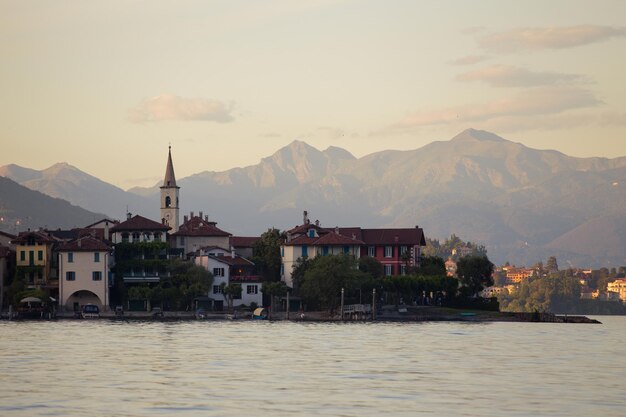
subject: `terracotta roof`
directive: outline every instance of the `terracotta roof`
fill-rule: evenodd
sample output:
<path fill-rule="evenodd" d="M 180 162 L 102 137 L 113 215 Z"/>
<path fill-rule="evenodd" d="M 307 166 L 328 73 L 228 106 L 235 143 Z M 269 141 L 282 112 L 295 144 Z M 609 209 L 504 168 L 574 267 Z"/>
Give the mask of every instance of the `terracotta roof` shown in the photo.
<path fill-rule="evenodd" d="M 230 241 L 232 246 L 242 248 L 253 248 L 257 241 L 258 241 L 262 238 L 258 237 L 249 237 L 235 236 L 231 236 L 231 240 Z"/>
<path fill-rule="evenodd" d="M 235 266 L 239 265 L 246 266 L 252 266 L 255 264 L 254 263 L 245 258 L 239 256 L 235 256 L 235 258 L 234 258 L 229 255 L 225 256 L 208 256 L 211 258 L 219 261 L 231 266 Z"/>
<path fill-rule="evenodd" d="M 302 235 L 285 243 L 286 246 L 290 246 L 311 245 L 315 245 L 315 243 L 319 238 L 320 237 L 315 237 L 311 238 L 306 235 Z"/>
<path fill-rule="evenodd" d="M 351 238 L 334 232 L 330 232 L 323 235 L 315 241 L 315 245 L 363 245 L 364 243 L 363 241 Z"/>
<path fill-rule="evenodd" d="M 161 231 L 167 231 L 171 229 L 170 227 L 163 224 L 146 218 L 139 215 L 135 215 L 130 219 L 118 224 L 114 226 L 110 229 L 111 232 L 128 231 L 143 231 L 145 230 L 152 231 L 156 230 Z"/>
<path fill-rule="evenodd" d="M 216 222 L 207 221 L 198 216 L 194 216 L 189 219 L 180 226 L 178 231 L 172 234 L 171 236 L 192 236 L 219 237 L 221 236 L 226 237 L 231 236 L 231 234 L 220 229 L 216 226 Z"/>
<path fill-rule="evenodd" d="M 0 230 L 0 235 L 7 237 L 10 239 L 12 239 L 16 238 L 16 236 Z"/>
<path fill-rule="evenodd" d="M 115 225 L 121 223 L 117 220 L 113 220 L 106 218 L 104 218 L 100 220 L 84 227 L 86 229 L 91 228 L 99 223 L 107 221 L 109 222 L 111 227 Z"/>
<path fill-rule="evenodd" d="M 20 244 L 27 243 L 28 239 L 32 237 L 37 242 L 50 243 L 54 243 L 59 240 L 45 232 L 39 231 L 28 231 L 26 232 L 20 232 L 16 238 L 11 241 L 12 244 Z"/>
<path fill-rule="evenodd" d="M 173 165 L 171 155 L 171 145 L 169 148 L 168 155 L 168 159 L 166 167 L 166 171 L 164 180 L 162 188 L 170 187 L 174 187 L 178 188 L 176 184 L 176 182 Z"/>
<path fill-rule="evenodd" d="M 319 234 L 320 231 L 327 230 L 319 226 L 318 226 L 313 223 L 307 223 L 309 224 L 305 224 L 297 226 L 292 229 L 287 231 L 290 234 L 298 234 L 303 233 L 303 234 L 308 232 L 308 230 L 312 228 L 317 230 Z"/>
<path fill-rule="evenodd" d="M 112 248 L 108 245 L 100 240 L 89 236 L 85 236 L 78 239 L 69 242 L 59 247 L 58 251 L 63 252 L 81 252 L 110 251 Z"/>
<path fill-rule="evenodd" d="M 418 245 L 425 246 L 426 244 L 422 228 L 416 227 L 414 228 L 393 228 L 371 229 L 362 229 L 362 239 L 366 244 L 377 245 L 391 245 L 395 244 L 406 245 Z"/>

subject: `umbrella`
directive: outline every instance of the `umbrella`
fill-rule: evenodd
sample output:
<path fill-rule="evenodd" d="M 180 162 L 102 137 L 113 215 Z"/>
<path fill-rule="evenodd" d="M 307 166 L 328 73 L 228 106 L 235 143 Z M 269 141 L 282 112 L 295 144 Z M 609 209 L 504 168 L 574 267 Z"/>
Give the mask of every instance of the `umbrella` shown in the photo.
<path fill-rule="evenodd" d="M 23 303 L 32 302 L 42 302 L 42 300 L 38 298 L 34 297 L 26 297 L 19 301 Z"/>

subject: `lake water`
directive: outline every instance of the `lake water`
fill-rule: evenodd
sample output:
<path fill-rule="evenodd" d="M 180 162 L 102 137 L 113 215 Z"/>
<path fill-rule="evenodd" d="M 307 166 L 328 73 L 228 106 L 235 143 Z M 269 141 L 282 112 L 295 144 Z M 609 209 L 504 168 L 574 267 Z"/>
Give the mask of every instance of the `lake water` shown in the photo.
<path fill-rule="evenodd" d="M 0 322 L 0 416 L 333 416 L 587 416 L 626 416 L 626 317 L 597 317 L 603 325 L 531 323 L 382 323 L 348 324 L 268 322 L 120 322 L 108 321 Z"/>

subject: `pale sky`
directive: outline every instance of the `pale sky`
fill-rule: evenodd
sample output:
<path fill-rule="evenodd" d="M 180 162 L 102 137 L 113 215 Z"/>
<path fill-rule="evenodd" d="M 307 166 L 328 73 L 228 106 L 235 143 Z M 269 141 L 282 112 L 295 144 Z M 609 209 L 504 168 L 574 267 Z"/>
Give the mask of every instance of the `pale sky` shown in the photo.
<path fill-rule="evenodd" d="M 435 140 L 447 140 L 468 127 L 484 129 L 534 148 L 556 149 L 572 156 L 626 156 L 626 1 L 416 1 L 323 0 L 319 1 L 220 1 L 0 1 L 0 165 L 12 163 L 41 170 L 62 161 L 123 188 L 153 185 L 164 176 L 167 148 L 171 141 L 177 179 L 206 170 L 215 171 L 254 164 L 297 138 L 321 149 L 337 145 L 359 156 L 385 149 L 415 149 Z"/>

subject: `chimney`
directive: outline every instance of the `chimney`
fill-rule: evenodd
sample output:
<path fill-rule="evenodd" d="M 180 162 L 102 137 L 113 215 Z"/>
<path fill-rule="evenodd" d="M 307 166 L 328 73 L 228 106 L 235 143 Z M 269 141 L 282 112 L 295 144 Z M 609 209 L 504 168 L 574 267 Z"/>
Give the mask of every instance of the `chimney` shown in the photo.
<path fill-rule="evenodd" d="M 188 221 L 188 216 L 186 215 L 184 215 L 184 223 L 187 223 Z"/>
<path fill-rule="evenodd" d="M 201 211 L 199 211 L 199 216 L 201 220 L 203 217 L 203 212 Z"/>
<path fill-rule="evenodd" d="M 352 233 L 352 240 L 356 240 L 356 234 L 354 233 Z"/>
<path fill-rule="evenodd" d="M 318 228 L 320 225 L 320 224 L 319 220 L 315 220 L 315 224 Z"/>
<path fill-rule="evenodd" d="M 130 220 L 132 217 L 132 213 L 128 212 L 127 215 L 127 220 Z"/>
<path fill-rule="evenodd" d="M 190 219 L 194 217 L 194 213 L 192 210 L 190 213 Z"/>
<path fill-rule="evenodd" d="M 110 236 L 109 235 L 109 225 L 108 221 L 105 221 L 104 234 L 104 236 L 105 240 L 109 240 Z"/>
<path fill-rule="evenodd" d="M 77 240 L 77 244 L 80 249 L 82 245 L 82 238 L 80 238 Z"/>
<path fill-rule="evenodd" d="M 335 228 L 335 233 L 338 234 L 339 234 L 339 228 L 337 225 Z"/>
<path fill-rule="evenodd" d="M 231 256 L 234 260 L 235 259 L 236 255 L 234 246 L 231 246 Z"/>
<path fill-rule="evenodd" d="M 308 216 L 308 212 L 305 210 L 303 213 L 303 224 L 308 224 L 309 222 Z"/>
<path fill-rule="evenodd" d="M 209 216 L 207 215 L 205 215 L 205 221 L 208 222 L 209 218 Z"/>

